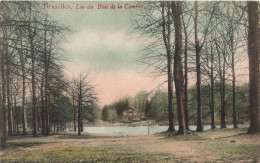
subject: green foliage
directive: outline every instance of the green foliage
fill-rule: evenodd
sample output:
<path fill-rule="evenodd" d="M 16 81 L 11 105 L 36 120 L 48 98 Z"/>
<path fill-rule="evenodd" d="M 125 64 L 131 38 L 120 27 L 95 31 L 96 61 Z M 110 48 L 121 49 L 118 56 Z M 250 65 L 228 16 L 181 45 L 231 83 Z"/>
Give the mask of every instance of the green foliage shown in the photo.
<path fill-rule="evenodd" d="M 12 108 L 13 116 L 13 121 L 14 119 L 16 123 L 22 123 L 22 115 L 21 117 L 22 113 L 22 108 L 19 106 L 15 107 Z"/>
<path fill-rule="evenodd" d="M 85 105 L 84 107 L 83 105 L 82 112 L 82 116 L 83 120 L 86 120 L 90 122 L 93 122 L 98 120 L 101 119 L 101 111 L 96 107 L 92 105 Z"/>
<path fill-rule="evenodd" d="M 101 120 L 102 118 L 102 111 L 98 108 L 93 108 L 92 113 L 92 114 L 94 121 Z"/>
<path fill-rule="evenodd" d="M 122 99 L 118 101 L 113 104 L 112 105 L 116 111 L 118 113 L 116 114 L 120 116 L 124 109 L 128 107 L 129 106 L 129 102 L 128 99 Z"/>
<path fill-rule="evenodd" d="M 150 109 L 152 109 L 151 105 L 151 101 L 146 100 L 148 101 L 146 101 L 145 111 L 145 115 L 146 117 L 150 117 L 152 115 L 150 115 L 152 110 Z"/>
<path fill-rule="evenodd" d="M 129 106 L 129 102 L 127 97 L 126 99 L 122 99 L 113 103 L 114 104 L 109 105 L 105 105 L 102 111 L 102 119 L 105 121 L 118 121 L 120 116 L 124 109 L 128 107 Z"/>
<path fill-rule="evenodd" d="M 32 110 L 32 104 L 33 103 L 29 102 L 25 104 L 25 111 L 26 117 L 27 125 L 29 129 L 32 128 L 32 113 L 33 115 Z"/>
<path fill-rule="evenodd" d="M 146 103 L 148 96 L 147 91 L 141 91 L 137 93 L 135 97 L 135 108 L 139 110 L 140 112 L 145 113 L 145 109 Z"/>
<path fill-rule="evenodd" d="M 110 107 L 112 106 L 105 105 L 102 111 L 102 119 L 105 121 L 118 121 L 119 119 L 119 117 L 115 109 L 116 108 Z"/>
<path fill-rule="evenodd" d="M 236 105 L 237 113 L 238 123 L 242 123 L 250 121 L 249 120 L 249 88 L 248 84 L 246 84 L 243 86 L 237 87 L 236 92 L 237 90 L 236 99 L 237 103 Z"/>
<path fill-rule="evenodd" d="M 236 108 L 237 112 L 238 122 L 241 123 L 248 121 L 248 112 L 247 112 L 249 105 L 248 90 L 248 86 L 246 85 L 242 85 L 244 86 L 237 86 L 236 89 Z M 210 122 L 210 113 L 211 101 L 209 97 L 210 97 L 210 89 L 209 85 L 202 85 L 201 88 L 202 100 L 203 120 L 205 123 Z M 196 86 L 192 86 L 194 87 L 190 87 L 188 91 L 189 95 L 189 101 L 188 105 L 189 109 L 189 117 L 190 121 L 192 124 L 196 123 L 197 109 L 197 99 Z M 233 121 L 232 98 L 232 86 L 229 84 L 227 84 L 225 89 L 226 93 L 226 120 L 231 123 Z M 214 90 L 214 94 L 215 114 L 215 118 L 216 124 L 220 122 L 220 87 L 219 83 L 215 83 Z"/>
<path fill-rule="evenodd" d="M 140 106 L 142 106 L 141 104 L 145 104 L 144 109 L 145 116 L 158 122 L 161 121 L 168 121 L 168 96 L 167 92 L 163 91 L 159 91 L 153 96 L 152 96 L 150 102 L 147 98 L 146 92 L 142 91 L 137 94 L 135 99 L 137 107 L 139 103 L 139 98 L 140 96 Z M 249 98 L 248 89 L 248 84 L 236 87 L 236 108 L 238 120 L 239 123 L 243 123 L 248 121 Z M 123 109 L 125 109 L 129 104 L 128 99 L 131 98 L 127 98 L 115 102 L 111 105 L 107 105 L 103 108 L 102 113 L 103 120 L 108 121 L 113 121 L 117 120 L 121 113 Z M 209 85 L 201 85 L 202 102 L 203 118 L 204 124 L 210 123 L 211 119 L 210 114 L 211 104 L 210 93 L 211 93 Z M 189 114 L 190 124 L 196 124 L 197 114 L 197 97 L 196 86 L 193 86 L 188 89 L 189 99 L 188 108 Z M 232 99 L 232 86 L 229 84 L 227 84 L 225 89 L 226 93 L 226 121 L 231 124 L 233 120 Z M 214 86 L 214 96 L 215 122 L 218 123 L 220 122 L 220 86 L 217 81 Z M 176 97 L 174 93 L 173 100 L 173 111 L 176 112 L 177 105 L 175 101 Z M 177 114 L 174 115 L 175 122 L 177 119 Z M 146 102 L 141 102 L 143 99 Z M 142 100 L 141 98 L 145 96 Z M 117 114 L 116 116 L 115 111 Z"/>
<path fill-rule="evenodd" d="M 50 122 L 53 123 L 58 123 L 63 124 L 67 122 L 71 122 L 73 119 L 73 115 L 72 104 L 70 103 L 70 99 L 59 91 L 54 91 L 53 93 L 52 91 L 51 101 L 50 118 Z"/>
<path fill-rule="evenodd" d="M 168 96 L 167 92 L 161 91 L 159 91 L 152 97 L 151 102 L 151 110 L 148 114 L 151 118 L 157 121 L 162 121 L 167 120 L 168 114 Z"/>

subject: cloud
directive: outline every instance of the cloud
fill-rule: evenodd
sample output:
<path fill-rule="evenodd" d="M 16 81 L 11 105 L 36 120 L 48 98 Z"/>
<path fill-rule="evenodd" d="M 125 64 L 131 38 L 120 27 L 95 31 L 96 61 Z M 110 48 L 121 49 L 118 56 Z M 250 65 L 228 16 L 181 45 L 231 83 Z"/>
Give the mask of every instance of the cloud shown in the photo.
<path fill-rule="evenodd" d="M 128 35 L 126 31 L 122 30 L 106 30 L 108 31 L 93 29 L 87 29 L 75 33 L 71 36 L 69 40 L 64 45 L 67 52 L 70 53 L 68 58 L 69 58 L 71 62 L 79 63 L 83 63 L 83 62 L 96 71 L 108 71 L 120 69 L 129 69 L 136 70 L 140 64 L 136 61 L 140 54 L 138 52 L 143 42 L 144 38 L 140 38 L 137 34 Z"/>

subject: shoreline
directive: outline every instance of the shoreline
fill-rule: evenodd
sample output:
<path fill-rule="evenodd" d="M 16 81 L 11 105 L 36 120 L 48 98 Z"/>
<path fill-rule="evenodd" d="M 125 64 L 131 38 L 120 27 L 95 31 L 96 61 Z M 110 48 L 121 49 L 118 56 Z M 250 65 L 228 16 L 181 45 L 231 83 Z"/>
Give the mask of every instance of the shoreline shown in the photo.
<path fill-rule="evenodd" d="M 97 122 L 87 122 L 83 124 L 85 128 L 86 127 L 109 127 L 126 126 L 132 127 L 143 126 L 168 126 L 168 123 L 166 122 L 160 122 L 148 121 L 130 122 L 110 122 L 101 121 Z M 247 123 L 240 123 L 237 125 L 244 126 L 249 126 L 249 122 L 245 122 Z M 204 125 L 202 126 L 210 126 L 211 124 L 206 122 L 202 124 Z M 188 125 L 191 126 L 196 126 L 195 122 Z M 176 126 L 177 128 L 178 124 L 176 121 L 174 124 L 175 128 Z M 226 123 L 227 126 L 234 125 L 231 123 Z M 215 126 L 220 126 L 220 123 L 216 123 Z M 73 125 L 68 125 L 69 127 L 73 127 Z"/>

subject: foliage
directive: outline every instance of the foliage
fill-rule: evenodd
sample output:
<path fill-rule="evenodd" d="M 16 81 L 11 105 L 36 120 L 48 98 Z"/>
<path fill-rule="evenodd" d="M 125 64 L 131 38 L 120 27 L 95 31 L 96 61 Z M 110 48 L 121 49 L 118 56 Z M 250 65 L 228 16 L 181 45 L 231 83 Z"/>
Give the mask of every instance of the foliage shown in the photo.
<path fill-rule="evenodd" d="M 146 103 L 148 96 L 147 91 L 143 91 L 145 90 L 138 92 L 135 97 L 135 105 L 134 107 L 140 111 L 140 112 L 145 113 L 145 109 Z"/>
<path fill-rule="evenodd" d="M 89 122 L 93 122 L 98 120 L 101 119 L 101 111 L 95 106 L 89 105 L 87 106 L 83 106 L 82 111 L 83 120 L 87 120 Z"/>
<path fill-rule="evenodd" d="M 168 96 L 167 92 L 159 91 L 151 98 L 151 110 L 149 114 L 151 118 L 157 121 L 160 121 L 167 120 L 168 114 Z"/>
<path fill-rule="evenodd" d="M 120 116 L 121 116 L 122 111 L 129 106 L 129 98 L 124 98 L 126 99 L 122 99 L 114 102 L 113 104 L 107 105 L 104 106 L 102 112 L 102 119 L 106 121 L 118 121 Z"/>
<path fill-rule="evenodd" d="M 58 124 L 64 124 L 68 122 L 71 122 L 73 118 L 73 114 L 72 105 L 70 102 L 70 101 L 69 97 L 65 96 L 62 92 L 58 90 L 54 90 L 53 92 L 52 90 L 51 101 L 50 118 L 50 122 L 54 124 L 60 123 Z"/>
<path fill-rule="evenodd" d="M 246 85 L 236 86 L 236 93 L 237 91 L 236 98 L 236 104 L 238 120 L 239 123 L 247 122 L 248 120 L 248 113 L 247 111 L 249 106 L 248 95 L 248 86 Z M 202 104 L 203 114 L 204 124 L 210 122 L 210 97 L 209 99 L 210 93 L 210 87 L 207 85 L 203 85 L 201 86 L 202 98 Z M 195 123 L 196 117 L 196 97 L 197 99 L 196 92 L 196 87 L 194 86 L 190 88 L 189 89 L 189 115 L 190 121 L 191 123 Z M 227 122 L 231 123 L 232 121 L 232 89 L 231 85 L 227 84 L 226 87 L 226 118 Z M 220 122 L 220 93 L 219 91 L 220 87 L 219 83 L 215 83 L 214 95 L 215 109 L 215 113 L 216 123 Z"/>
<path fill-rule="evenodd" d="M 115 109 L 110 106 L 105 105 L 102 111 L 102 119 L 105 121 L 118 121 L 119 119 L 119 117 Z"/>

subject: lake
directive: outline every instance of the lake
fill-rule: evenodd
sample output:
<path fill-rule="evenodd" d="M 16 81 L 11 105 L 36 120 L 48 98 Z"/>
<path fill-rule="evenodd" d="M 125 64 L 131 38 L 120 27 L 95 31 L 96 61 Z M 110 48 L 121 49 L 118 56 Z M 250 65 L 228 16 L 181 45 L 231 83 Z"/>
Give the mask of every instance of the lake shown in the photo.
<path fill-rule="evenodd" d="M 105 126 L 107 127 L 85 127 L 83 128 L 83 132 L 98 134 L 102 134 L 117 135 L 129 135 L 148 134 L 153 134 L 163 132 L 167 130 L 168 128 L 168 126 L 135 126 L 137 127 L 129 126 L 121 126 L 109 127 Z M 204 131 L 209 130 L 211 126 L 209 125 L 204 125 Z M 240 128 L 244 128 L 248 127 L 248 125 L 242 124 L 237 126 Z M 194 125 L 190 125 L 192 126 L 189 126 L 191 130 L 195 131 L 196 130 L 196 126 Z M 227 125 L 227 128 L 233 128 L 233 125 Z M 72 131 L 74 129 L 72 128 L 67 128 L 68 131 Z M 178 130 L 178 126 L 175 126 L 175 129 Z M 219 124 L 215 127 L 220 128 Z"/>

